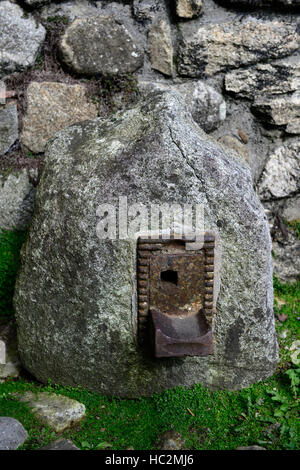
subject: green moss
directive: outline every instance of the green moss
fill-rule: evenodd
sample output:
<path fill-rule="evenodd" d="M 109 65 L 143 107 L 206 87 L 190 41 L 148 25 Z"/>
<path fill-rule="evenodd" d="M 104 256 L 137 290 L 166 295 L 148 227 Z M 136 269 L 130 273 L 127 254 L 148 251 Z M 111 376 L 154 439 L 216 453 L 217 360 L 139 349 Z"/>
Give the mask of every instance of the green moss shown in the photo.
<path fill-rule="evenodd" d="M 139 93 L 138 88 L 138 81 L 135 76 L 128 74 L 115 77 L 102 76 L 92 77 L 89 81 L 88 88 L 91 99 L 99 104 L 103 112 L 106 110 L 107 114 L 113 113 L 117 110 L 119 105 L 116 102 L 116 96 L 121 97 L 122 105 L 121 107 L 125 107 L 135 102 L 136 99 Z"/>
<path fill-rule="evenodd" d="M 64 15 L 57 15 L 55 16 L 50 16 L 46 18 L 46 22 L 51 23 L 58 24 L 62 24 L 67 25 L 71 22 L 70 21 L 69 17 L 68 17 Z"/>
<path fill-rule="evenodd" d="M 16 276 L 19 265 L 19 255 L 20 249 L 25 239 L 26 232 L 22 231 L 14 231 L 0 230 L 0 318 L 5 318 L 10 317 L 13 313 L 12 300 Z"/>
<path fill-rule="evenodd" d="M 26 154 L 26 158 L 35 159 L 40 157 L 40 156 L 33 153 L 29 151 L 27 151 Z"/>
<path fill-rule="evenodd" d="M 63 437 L 70 439 L 80 448 L 96 449 L 108 443 L 113 449 L 125 449 L 129 447 L 136 449 L 151 449 L 158 438 L 165 431 L 173 429 L 181 433 L 186 442 L 186 449 L 233 449 L 237 446 L 259 444 L 271 449 L 297 448 L 297 409 L 288 381 L 277 375 L 267 381 L 237 392 L 220 391 L 212 392 L 199 385 L 187 390 L 179 387 L 151 397 L 132 400 L 105 397 L 79 388 L 75 389 L 49 385 L 45 387 L 22 380 L 18 382 L 10 382 L 0 385 L 0 415 L 11 416 L 19 420 L 29 432 L 29 440 L 22 446 L 26 449 L 34 449 L 46 444 L 56 437 L 49 428 L 41 426 L 30 414 L 26 406 L 17 402 L 12 394 L 17 391 L 34 390 L 42 390 L 71 397 L 85 404 L 87 412 L 86 418 L 78 428 L 64 432 Z M 283 401 L 285 405 L 285 413 L 279 413 Z"/>

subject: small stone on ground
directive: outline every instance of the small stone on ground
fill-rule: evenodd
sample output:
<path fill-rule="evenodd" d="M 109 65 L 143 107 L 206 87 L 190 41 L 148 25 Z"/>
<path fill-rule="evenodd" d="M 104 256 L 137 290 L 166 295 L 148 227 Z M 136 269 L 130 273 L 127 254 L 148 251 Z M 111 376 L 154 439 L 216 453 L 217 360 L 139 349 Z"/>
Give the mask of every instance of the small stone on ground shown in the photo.
<path fill-rule="evenodd" d="M 77 401 L 61 395 L 50 394 L 45 392 L 40 393 L 37 395 L 31 392 L 27 392 L 22 396 L 18 397 L 20 401 L 28 404 L 32 409 L 32 411 L 41 422 L 42 423 L 49 426 L 53 430 L 58 433 L 79 423 L 85 417 L 85 406 Z"/>
<path fill-rule="evenodd" d="M 25 442 L 29 435 L 20 422 L 13 418 L 9 417 L 0 417 L 0 450 L 15 450 L 19 447 Z"/>
<path fill-rule="evenodd" d="M 80 450 L 73 442 L 67 439 L 59 439 L 55 441 L 37 450 Z"/>

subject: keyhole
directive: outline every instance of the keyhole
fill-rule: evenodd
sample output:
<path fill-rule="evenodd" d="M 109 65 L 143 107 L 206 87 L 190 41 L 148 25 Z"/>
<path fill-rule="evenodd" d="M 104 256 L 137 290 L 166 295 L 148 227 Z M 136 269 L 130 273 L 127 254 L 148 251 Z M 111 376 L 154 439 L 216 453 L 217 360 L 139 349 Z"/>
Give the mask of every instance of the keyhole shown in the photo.
<path fill-rule="evenodd" d="M 170 270 L 166 270 L 161 272 L 161 281 L 166 282 L 173 283 L 171 284 L 177 285 L 178 283 L 178 275 L 177 271 Z"/>

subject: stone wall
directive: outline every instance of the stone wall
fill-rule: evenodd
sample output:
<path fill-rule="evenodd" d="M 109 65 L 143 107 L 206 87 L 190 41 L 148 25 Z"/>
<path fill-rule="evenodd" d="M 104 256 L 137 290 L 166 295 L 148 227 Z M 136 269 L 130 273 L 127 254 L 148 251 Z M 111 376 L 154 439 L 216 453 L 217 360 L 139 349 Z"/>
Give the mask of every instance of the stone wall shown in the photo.
<path fill-rule="evenodd" d="M 6 0 L 0 2 L 0 101 L 0 225 L 7 228 L 24 228 L 30 219 L 35 188 L 43 163 L 45 144 L 49 138 L 64 127 L 79 121 L 107 116 L 117 110 L 129 107 L 143 95 L 154 89 L 172 89 L 183 95 L 192 112 L 195 121 L 224 147 L 229 148 L 250 166 L 254 184 L 268 214 L 273 241 L 274 269 L 279 279 L 295 281 L 299 273 L 299 242 L 289 223 L 299 219 L 300 71 L 298 49 L 299 0 L 219 0 L 162 0 L 92 1 Z"/>

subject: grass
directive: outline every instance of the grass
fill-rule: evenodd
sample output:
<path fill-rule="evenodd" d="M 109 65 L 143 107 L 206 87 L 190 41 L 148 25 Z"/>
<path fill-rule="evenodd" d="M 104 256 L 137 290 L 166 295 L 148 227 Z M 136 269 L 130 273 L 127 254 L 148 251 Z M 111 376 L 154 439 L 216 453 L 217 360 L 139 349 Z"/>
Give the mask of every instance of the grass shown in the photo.
<path fill-rule="evenodd" d="M 80 449 L 126 449 L 130 447 L 136 449 L 155 449 L 158 438 L 163 432 L 173 429 L 183 436 L 186 448 L 191 450 L 204 449 L 234 449 L 238 446 L 259 445 L 271 450 L 280 449 L 299 449 L 299 423 L 297 419 L 298 404 L 297 393 L 299 378 L 299 366 L 292 363 L 290 347 L 297 338 L 299 331 L 299 304 L 300 282 L 293 284 L 281 284 L 275 277 L 274 281 L 275 301 L 275 313 L 282 321 L 275 321 L 279 336 L 281 360 L 275 375 L 267 380 L 240 391 L 219 391 L 213 392 L 198 384 L 190 389 L 178 387 L 150 397 L 133 400 L 106 397 L 84 389 L 58 386 L 50 383 L 46 386 L 24 377 L 18 380 L 10 380 L 0 385 L 0 416 L 10 416 L 19 420 L 28 431 L 29 437 L 21 449 L 36 449 L 60 437 L 43 425 L 30 413 L 27 405 L 17 401 L 12 394 L 28 390 L 45 391 L 68 396 L 85 404 L 87 412 L 85 420 L 76 428 L 64 432 L 62 436 L 72 440 Z M 19 259 L 19 249 L 25 237 L 25 232 L 2 232 L 0 239 L 0 267 L 1 305 L 6 317 L 12 314 L 11 297 Z"/>

